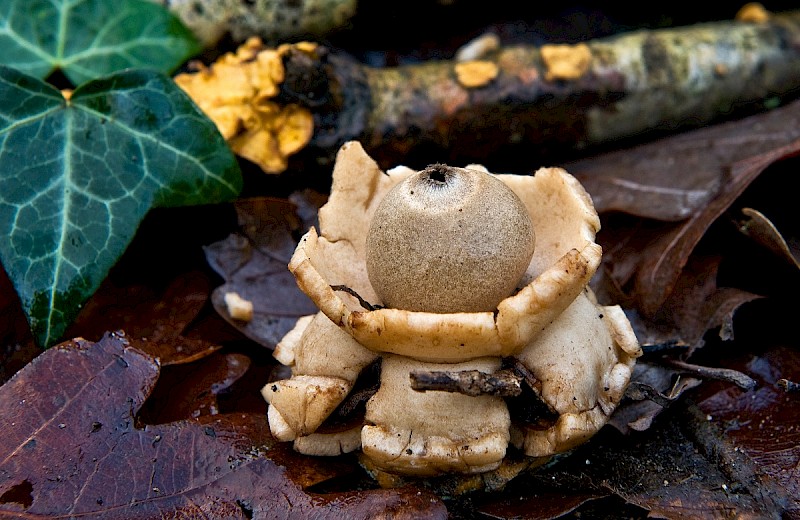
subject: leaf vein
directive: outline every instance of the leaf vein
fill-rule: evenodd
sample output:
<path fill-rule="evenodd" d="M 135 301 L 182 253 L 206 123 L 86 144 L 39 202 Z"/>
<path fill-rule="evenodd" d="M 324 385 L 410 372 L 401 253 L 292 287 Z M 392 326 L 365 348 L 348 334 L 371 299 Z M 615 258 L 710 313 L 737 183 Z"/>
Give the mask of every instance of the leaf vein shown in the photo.
<path fill-rule="evenodd" d="M 124 124 L 117 119 L 108 119 L 107 115 L 85 106 L 79 106 L 79 108 L 101 119 L 107 119 L 109 123 L 129 133 L 139 139 L 150 142 L 169 151 L 179 157 L 193 164 L 198 168 L 207 176 L 213 179 L 233 192 L 237 191 L 234 186 L 219 175 L 212 171 L 202 164 L 201 159 L 171 145 L 159 140 L 153 136 L 137 130 L 129 125 Z M 151 175 L 151 178 L 163 186 L 155 176 Z"/>

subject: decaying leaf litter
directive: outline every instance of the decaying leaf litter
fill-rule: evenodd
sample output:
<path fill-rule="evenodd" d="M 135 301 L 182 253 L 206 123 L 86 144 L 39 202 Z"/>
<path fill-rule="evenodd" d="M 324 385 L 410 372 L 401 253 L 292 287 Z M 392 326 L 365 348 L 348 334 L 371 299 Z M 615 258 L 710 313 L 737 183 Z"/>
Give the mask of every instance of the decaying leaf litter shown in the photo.
<path fill-rule="evenodd" d="M 770 398 L 756 400 L 764 411 L 757 424 L 745 424 L 750 410 L 740 411 L 752 393 L 744 394 L 729 384 L 715 387 L 704 384 L 700 388 L 714 399 L 707 404 L 696 394 L 689 394 L 693 401 L 701 403 L 699 409 L 683 399 L 675 400 L 662 423 L 656 416 L 654 426 L 637 437 L 635 447 L 611 431 L 547 471 L 535 473 L 512 482 L 502 494 L 478 495 L 447 503 L 452 514 L 507 518 L 522 515 L 532 518 L 561 516 L 582 502 L 581 510 L 591 511 L 595 504 L 633 504 L 624 509 L 634 516 L 650 511 L 670 517 L 685 516 L 713 516 L 735 512 L 757 516 L 774 516 L 780 510 L 797 515 L 797 492 L 792 487 L 791 474 L 797 470 L 796 442 L 792 443 L 794 407 L 773 383 L 781 377 L 798 380 L 796 357 L 792 357 L 792 349 L 773 348 L 769 344 L 796 346 L 779 318 L 789 314 L 779 306 L 791 305 L 791 288 L 796 286 L 797 272 L 776 269 L 775 258 L 742 235 L 733 223 L 740 220 L 737 202 L 745 202 L 762 210 L 777 223 L 789 223 L 778 227 L 788 245 L 798 236 L 790 218 L 783 218 L 790 208 L 780 206 L 786 198 L 773 205 L 769 194 L 781 189 L 796 162 L 781 144 L 753 154 L 762 160 L 745 158 L 742 170 L 751 173 L 752 190 L 709 213 L 701 202 L 692 212 L 702 213 L 698 242 L 691 240 L 680 255 L 705 251 L 722 254 L 717 286 L 735 288 L 744 287 L 755 295 L 768 297 L 742 308 L 731 323 L 737 333 L 735 343 L 722 345 L 715 340 L 713 331 L 691 360 L 707 366 L 730 366 L 759 379 L 759 392 Z M 187 331 L 184 323 L 173 336 L 197 337 L 195 331 L 206 329 L 202 336 L 225 346 L 225 352 L 243 351 L 254 360 L 251 370 L 265 374 L 271 366 L 268 353 L 258 357 L 246 340 L 231 331 L 219 334 L 219 321 L 206 305 Z M 614 212 L 605 212 L 603 224 L 607 232 L 616 220 L 639 231 L 652 231 L 651 239 L 644 233 L 642 240 L 645 244 L 660 235 L 661 229 L 670 230 L 675 219 L 666 219 L 663 224 L 648 218 L 624 217 L 625 208 L 615 208 Z M 344 461 L 349 467 L 330 465 L 331 469 L 313 489 L 319 491 L 332 491 L 364 486 L 352 461 Z M 680 343 L 694 343 L 691 338 L 704 335 L 700 325 L 690 324 L 681 329 L 673 323 L 665 336 L 653 341 L 655 347 L 681 349 Z M 230 392 L 216 396 L 225 402 L 220 418 L 229 417 L 239 406 L 256 408 L 258 403 L 244 399 L 238 405 L 237 394 L 245 394 L 248 375 L 229 386 Z M 3 491 L 1 503 L 5 506 L 24 505 L 32 492 L 24 480 Z M 749 136 L 755 123 L 742 121 L 736 134 L 711 138 L 712 142 L 723 143 Z M 638 296 L 647 286 L 611 284 L 618 291 L 614 297 Z M 536 503 L 552 504 L 552 494 L 576 498 L 560 504 L 546 515 L 536 511 L 548 511 Z M 762 465 L 757 457 L 772 450 L 781 450 L 775 465 Z M 653 182 L 653 193 L 663 192 L 664 180 L 677 177 L 666 172 L 661 182 Z M 611 180 L 612 192 L 630 183 L 630 178 L 622 176 L 619 182 Z M 687 418 L 685 427 L 668 426 L 670 417 Z M 162 221 L 176 219 L 172 210 L 159 215 Z M 792 128 L 793 115 L 784 113 L 785 128 Z M 703 154 L 679 152 L 690 162 Z M 701 257 L 696 263 L 701 269 L 715 265 L 716 259 L 707 265 Z M 688 167 L 678 161 L 673 172 L 685 172 Z M 229 222 L 234 222 L 231 211 L 218 214 Z M 170 299 L 155 294 L 153 306 Z M 749 264 L 750 272 L 741 272 L 736 263 Z M 767 440 L 777 437 L 789 444 L 772 444 Z M 543 492 L 530 493 L 531 481 Z M 106 318 L 101 316 L 89 319 L 94 325 Z M 254 434 L 249 442 L 253 444 L 263 443 Z M 156 235 L 151 228 L 151 235 L 136 239 L 146 241 Z M 191 410 L 208 408 L 187 408 L 178 413 L 192 414 Z M 722 166 L 720 175 L 724 180 L 728 167 Z M 580 497 L 576 497 L 575 488 L 585 490 Z M 762 174 L 759 170 L 759 162 L 768 168 Z M 661 376 L 668 386 L 675 381 Z M 779 317 L 767 320 L 771 311 Z M 779 130 L 766 135 L 785 135 Z M 244 502 L 242 512 L 252 506 Z M 92 328 L 93 340 L 100 340 Z M 138 278 L 128 273 L 128 280 Z M 327 466 L 314 461 L 314 466 Z M 210 243 L 199 238 L 198 243 Z M 737 412 L 723 412 L 731 408 Z"/>

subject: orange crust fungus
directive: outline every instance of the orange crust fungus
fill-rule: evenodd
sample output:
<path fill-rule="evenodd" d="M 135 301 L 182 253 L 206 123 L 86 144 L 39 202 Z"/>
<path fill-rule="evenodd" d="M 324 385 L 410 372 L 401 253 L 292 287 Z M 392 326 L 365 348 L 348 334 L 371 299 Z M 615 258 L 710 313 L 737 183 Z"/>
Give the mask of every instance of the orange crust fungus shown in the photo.
<path fill-rule="evenodd" d="M 576 45 L 542 45 L 540 51 L 546 70 L 545 78 L 548 80 L 573 80 L 581 78 L 588 70 L 590 65 L 592 56 L 590 48 L 585 44 L 581 43 Z"/>
<path fill-rule="evenodd" d="M 458 82 L 464 87 L 469 88 L 478 88 L 486 85 L 496 78 L 499 73 L 499 68 L 494 62 L 481 60 L 475 60 L 473 61 L 459 62 L 454 67 Z"/>
<path fill-rule="evenodd" d="M 771 14 L 761 3 L 755 2 L 744 4 L 735 15 L 735 20 L 748 23 L 761 23 L 769 21 Z"/>
<path fill-rule="evenodd" d="M 288 156 L 300 150 L 310 141 L 313 131 L 313 118 L 309 110 L 296 104 L 280 105 L 272 99 L 278 94 L 285 75 L 282 58 L 291 49 L 307 53 L 314 52 L 316 45 L 308 42 L 282 45 L 275 49 L 264 48 L 259 38 L 250 38 L 233 53 L 225 54 L 208 67 L 200 65 L 198 72 L 181 74 L 175 77 L 176 82 L 215 123 L 223 136 L 236 154 L 258 165 L 267 173 L 282 173 L 287 167 Z"/>

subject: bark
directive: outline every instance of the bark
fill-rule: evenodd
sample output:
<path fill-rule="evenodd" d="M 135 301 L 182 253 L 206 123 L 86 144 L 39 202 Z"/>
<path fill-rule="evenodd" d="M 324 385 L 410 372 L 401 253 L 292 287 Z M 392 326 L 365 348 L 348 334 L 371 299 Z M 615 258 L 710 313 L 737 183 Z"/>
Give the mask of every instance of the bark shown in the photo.
<path fill-rule="evenodd" d="M 573 46 L 502 46 L 481 57 L 497 73 L 484 81 L 458 78 L 456 61 L 436 61 L 383 69 L 367 67 L 346 56 L 319 48 L 315 59 L 285 57 L 286 75 L 279 99 L 302 104 L 313 110 L 315 121 L 314 138 L 300 156 L 307 160 L 330 161 L 341 143 L 357 139 L 382 166 L 396 165 L 398 157 L 422 157 L 445 161 L 480 160 L 488 165 L 491 154 L 522 150 L 528 157 L 535 152 L 572 151 L 652 131 L 671 131 L 703 125 L 746 106 L 795 95 L 800 87 L 800 11 L 778 14 L 761 23 L 725 21 L 668 29 L 634 31 Z M 550 51 L 585 53 L 586 62 L 564 70 L 562 61 Z"/>
<path fill-rule="evenodd" d="M 169 8 L 188 27 L 192 30 L 205 47 L 211 47 L 227 34 L 235 41 L 240 42 L 251 36 L 261 36 L 265 41 L 276 42 L 299 37 L 322 36 L 337 28 L 343 27 L 355 13 L 357 0 L 149 0 Z"/>

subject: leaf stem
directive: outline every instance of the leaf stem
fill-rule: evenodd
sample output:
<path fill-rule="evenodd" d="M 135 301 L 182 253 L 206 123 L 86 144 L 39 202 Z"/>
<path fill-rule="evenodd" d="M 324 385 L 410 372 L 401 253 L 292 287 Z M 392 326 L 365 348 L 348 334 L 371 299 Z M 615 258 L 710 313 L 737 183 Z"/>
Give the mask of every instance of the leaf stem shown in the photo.
<path fill-rule="evenodd" d="M 681 372 L 698 376 L 703 378 L 720 380 L 732 383 L 745 390 L 751 390 L 756 387 L 756 381 L 745 374 L 736 370 L 721 368 L 709 367 L 692 364 L 677 360 L 663 359 L 662 361 L 665 365 L 676 369 Z"/>

